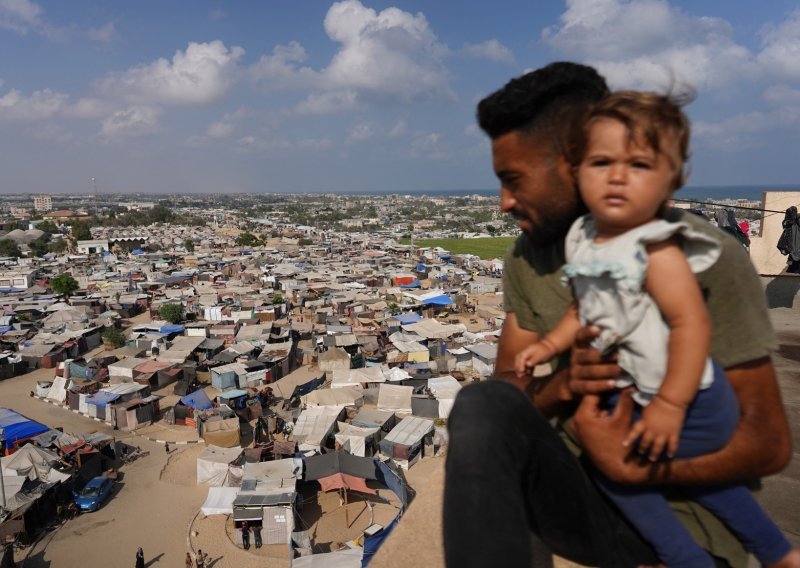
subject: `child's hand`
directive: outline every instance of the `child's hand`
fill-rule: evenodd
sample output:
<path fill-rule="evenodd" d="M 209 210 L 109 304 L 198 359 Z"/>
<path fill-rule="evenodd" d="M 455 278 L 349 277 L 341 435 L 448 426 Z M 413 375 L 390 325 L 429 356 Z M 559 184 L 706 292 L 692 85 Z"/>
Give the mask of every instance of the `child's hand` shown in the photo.
<path fill-rule="evenodd" d="M 638 449 L 639 453 L 644 454 L 649 453 L 649 459 L 656 462 L 665 450 L 668 457 L 673 458 L 677 450 L 687 408 L 666 400 L 656 395 L 643 411 L 641 419 L 633 425 L 623 445 L 627 446 L 639 440 Z"/>
<path fill-rule="evenodd" d="M 547 361 L 553 357 L 553 353 L 551 348 L 542 342 L 537 342 L 527 347 L 516 355 L 515 360 L 515 372 L 518 378 L 529 378 L 536 366 Z"/>

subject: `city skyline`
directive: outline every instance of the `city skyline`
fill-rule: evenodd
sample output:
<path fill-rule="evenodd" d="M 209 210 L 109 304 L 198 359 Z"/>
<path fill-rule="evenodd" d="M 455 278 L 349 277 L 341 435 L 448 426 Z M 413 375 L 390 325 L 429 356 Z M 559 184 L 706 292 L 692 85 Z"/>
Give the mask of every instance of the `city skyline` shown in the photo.
<path fill-rule="evenodd" d="M 535 3 L 504 1 L 494 3 L 341 1 L 290 3 L 153 2 L 121 3 L 0 0 L 0 50 L 9 55 L 0 64 L 0 161 L 4 173 L 0 194 L 91 193 L 93 177 L 100 193 L 411 192 L 466 190 L 486 191 L 495 188 L 487 140 L 474 123 L 475 103 L 513 77 L 554 60 L 573 60 L 598 66 L 614 88 L 659 89 L 688 83 L 697 91 L 697 100 L 687 108 L 694 127 L 691 185 L 794 185 L 799 179 L 795 156 L 800 109 L 800 8 L 785 0 L 747 7 L 719 1 L 599 0 Z"/>

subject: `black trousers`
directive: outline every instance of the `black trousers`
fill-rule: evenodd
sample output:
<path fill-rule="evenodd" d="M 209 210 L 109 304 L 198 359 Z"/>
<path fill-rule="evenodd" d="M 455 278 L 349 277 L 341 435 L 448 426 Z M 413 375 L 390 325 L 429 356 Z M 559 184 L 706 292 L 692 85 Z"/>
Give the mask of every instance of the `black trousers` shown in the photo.
<path fill-rule="evenodd" d="M 446 483 L 444 499 L 444 536 L 446 563 L 451 568 L 498 566 L 510 568 L 531 566 L 532 554 L 530 532 L 535 533 L 553 553 L 583 565 L 620 568 L 659 564 L 653 551 L 597 489 L 578 460 L 568 449 L 549 423 L 518 388 L 497 379 L 471 385 L 461 390 L 451 411 L 448 424 L 450 437 L 446 466 Z"/>

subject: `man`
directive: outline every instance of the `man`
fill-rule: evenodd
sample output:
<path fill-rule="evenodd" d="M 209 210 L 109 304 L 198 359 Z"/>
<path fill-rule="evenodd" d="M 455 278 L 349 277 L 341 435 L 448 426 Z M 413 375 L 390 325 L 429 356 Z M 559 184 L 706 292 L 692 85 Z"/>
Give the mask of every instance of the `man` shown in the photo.
<path fill-rule="evenodd" d="M 584 212 L 566 158 L 571 130 L 589 106 L 609 94 L 604 80 L 593 68 L 569 63 L 555 63 L 513 80 L 478 105 L 478 121 L 492 141 L 493 166 L 501 184 L 501 210 L 515 215 L 522 232 L 506 259 L 504 281 L 505 322 L 499 342 L 495 378 L 463 389 L 451 412 L 444 513 L 445 552 L 448 566 L 529 566 L 531 561 L 530 531 L 538 535 L 553 552 L 582 564 L 621 567 L 658 564 L 652 550 L 597 491 L 584 470 L 596 466 L 608 477 L 621 483 L 696 484 L 748 480 L 777 472 L 787 464 L 791 454 L 788 429 L 769 353 L 775 346 L 761 287 L 740 245 L 726 237 L 721 258 L 714 267 L 698 276 L 714 325 L 711 354 L 725 368 L 741 406 L 740 426 L 727 446 L 712 455 L 655 465 L 630 458 L 622 444 L 631 424 L 632 400 L 625 395 L 612 415 L 601 409 L 598 395 L 611 389 L 620 371 L 612 357 L 604 358 L 588 344 L 599 332 L 594 327 L 582 330 L 570 356 L 554 361 L 554 372 L 546 377 L 518 380 L 513 371 L 514 355 L 554 326 L 572 299 L 569 289 L 560 284 L 564 261 L 563 240 L 569 225 Z M 673 507 L 697 540 L 725 565 L 739 566 L 747 562 L 743 549 L 714 516 L 678 497 Z M 689 222 L 700 231 L 715 230 L 673 209 L 668 216 Z M 549 419 L 558 417 L 560 426 L 553 428 Z M 576 459 L 580 446 L 586 455 Z"/>

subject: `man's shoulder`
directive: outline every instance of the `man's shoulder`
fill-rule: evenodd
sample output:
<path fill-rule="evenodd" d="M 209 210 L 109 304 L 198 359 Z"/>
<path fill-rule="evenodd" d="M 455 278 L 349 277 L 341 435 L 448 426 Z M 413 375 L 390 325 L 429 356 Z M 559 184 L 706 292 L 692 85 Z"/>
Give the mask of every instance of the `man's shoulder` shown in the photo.
<path fill-rule="evenodd" d="M 564 238 L 552 243 L 542 245 L 533 243 L 527 234 L 521 233 L 510 247 L 506 256 L 506 270 L 525 269 L 525 267 L 532 268 L 538 273 L 550 273 L 556 271 L 564 265 Z"/>
<path fill-rule="evenodd" d="M 732 236 L 698 215 L 676 208 L 672 208 L 667 216 L 667 220 L 673 222 L 683 222 L 689 225 L 692 229 L 704 234 L 712 236 L 719 242 L 721 249 L 720 259 L 717 264 L 718 268 L 730 263 L 741 263 L 750 264 L 748 256 L 743 246 Z"/>

